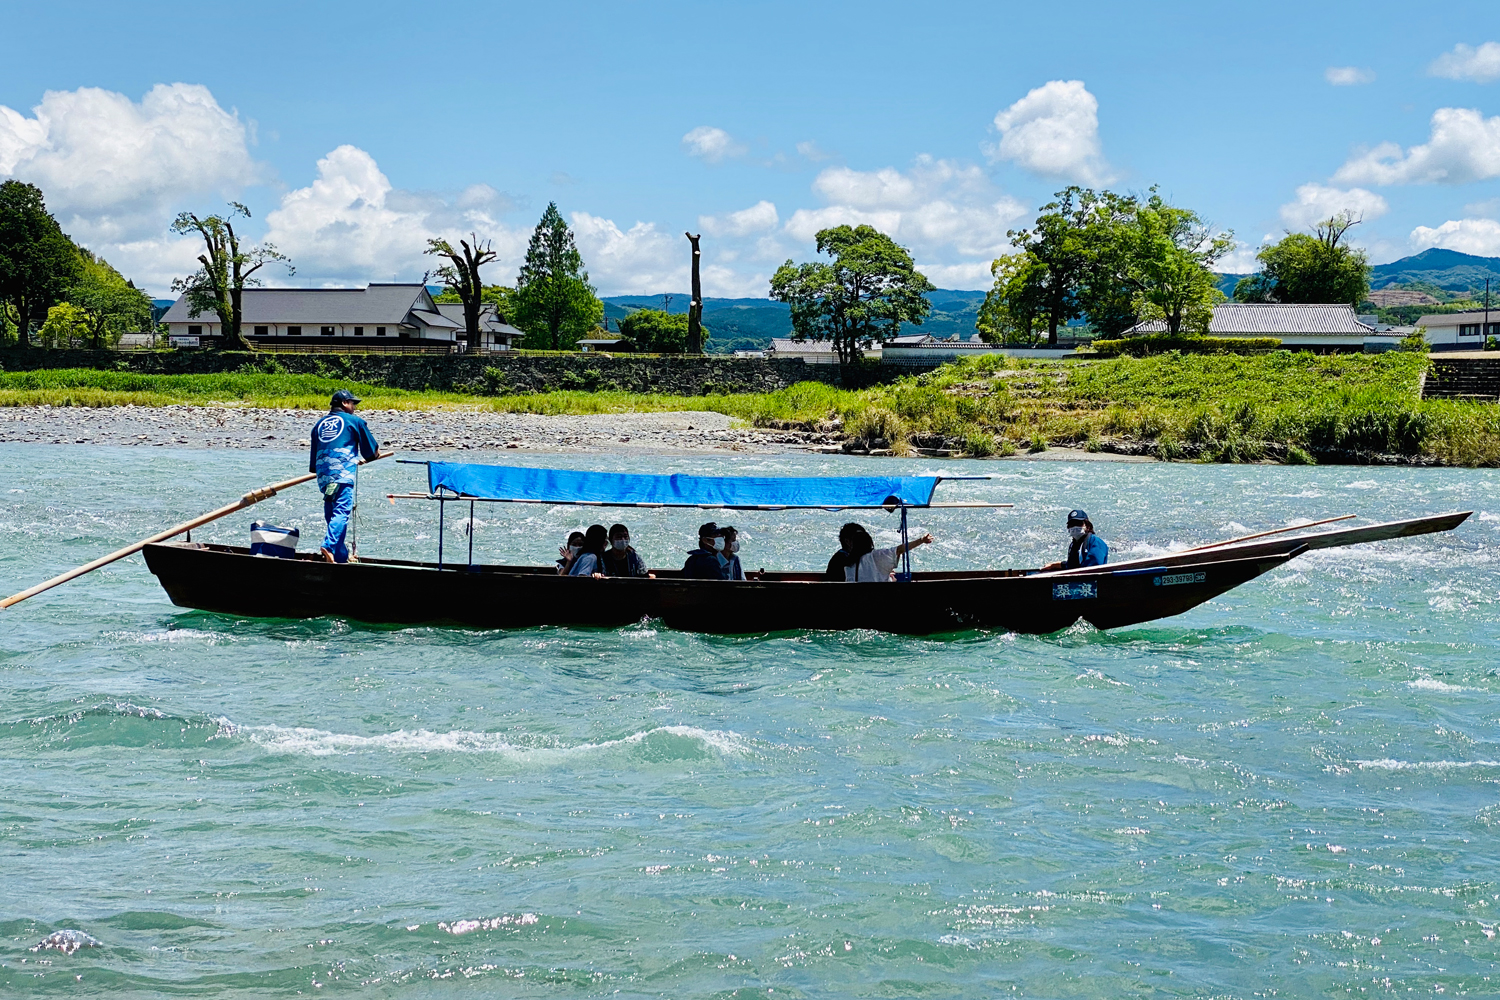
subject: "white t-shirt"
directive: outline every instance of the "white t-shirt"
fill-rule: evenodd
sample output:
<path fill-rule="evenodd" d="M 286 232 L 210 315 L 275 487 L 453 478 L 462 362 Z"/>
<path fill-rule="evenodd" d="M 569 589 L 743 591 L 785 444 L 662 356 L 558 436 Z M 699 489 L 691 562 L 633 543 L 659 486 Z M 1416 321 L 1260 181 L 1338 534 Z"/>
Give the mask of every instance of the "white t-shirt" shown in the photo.
<path fill-rule="evenodd" d="M 887 548 L 874 550 L 862 556 L 857 565 L 846 566 L 844 570 L 846 582 L 893 582 L 893 573 L 900 559 L 899 545 Z"/>

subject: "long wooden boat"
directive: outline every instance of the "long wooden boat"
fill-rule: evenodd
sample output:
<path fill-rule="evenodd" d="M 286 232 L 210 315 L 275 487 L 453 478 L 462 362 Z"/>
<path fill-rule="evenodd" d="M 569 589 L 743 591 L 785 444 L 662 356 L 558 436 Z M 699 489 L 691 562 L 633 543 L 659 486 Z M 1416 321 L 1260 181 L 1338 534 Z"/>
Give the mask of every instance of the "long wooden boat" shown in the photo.
<path fill-rule="evenodd" d="M 656 570 L 657 579 L 559 577 L 553 567 L 445 564 L 372 558 L 337 566 L 305 554 L 292 559 L 254 556 L 241 547 L 183 542 L 147 545 L 145 559 L 175 605 L 238 616 L 301 619 L 330 616 L 383 624 L 447 623 L 494 629 L 550 625 L 616 627 L 652 618 L 680 630 L 726 634 L 863 629 L 918 635 L 980 629 L 1027 633 L 1054 633 L 1082 619 L 1105 630 L 1178 615 L 1282 565 L 1306 551 L 1453 530 L 1472 513 L 1460 512 L 1366 526 L 1250 541 L 1067 571 L 1005 570 L 918 573 L 900 583 L 831 583 L 812 573 L 766 573 L 763 578 L 741 582 L 686 579 L 674 570 Z"/>

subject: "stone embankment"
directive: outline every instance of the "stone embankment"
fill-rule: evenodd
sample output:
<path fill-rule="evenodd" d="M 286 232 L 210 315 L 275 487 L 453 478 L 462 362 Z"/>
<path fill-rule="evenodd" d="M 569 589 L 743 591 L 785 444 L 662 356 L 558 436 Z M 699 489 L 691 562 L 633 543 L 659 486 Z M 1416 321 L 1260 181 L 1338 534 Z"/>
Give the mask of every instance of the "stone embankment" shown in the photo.
<path fill-rule="evenodd" d="M 862 388 L 890 381 L 910 372 L 873 363 L 842 366 L 805 363 L 802 359 L 743 359 L 714 356 L 690 357 L 615 357 L 595 354 L 533 355 L 500 353 L 487 355 L 408 355 L 248 354 L 225 352 L 130 352 L 34 349 L 0 351 L 0 371 L 85 368 L 157 375 L 249 373 L 268 372 L 316 376 L 415 391 L 427 390 L 489 395 L 566 390 L 592 391 L 609 390 L 676 395 L 728 394 L 778 391 L 799 382 L 815 381 L 847 388 Z"/>

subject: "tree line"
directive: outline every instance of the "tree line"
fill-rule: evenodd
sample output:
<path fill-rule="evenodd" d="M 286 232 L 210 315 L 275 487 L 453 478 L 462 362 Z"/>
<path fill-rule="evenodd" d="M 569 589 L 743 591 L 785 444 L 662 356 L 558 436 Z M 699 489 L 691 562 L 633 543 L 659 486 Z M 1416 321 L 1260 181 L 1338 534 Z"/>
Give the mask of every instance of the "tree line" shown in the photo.
<path fill-rule="evenodd" d="M 28 348 L 34 338 L 44 346 L 64 347 L 86 345 L 99 348 L 116 344 L 124 333 L 149 329 L 152 313 L 151 299 L 102 258 L 75 244 L 47 210 L 41 190 L 33 185 L 9 179 L 0 184 L 0 341 Z"/>

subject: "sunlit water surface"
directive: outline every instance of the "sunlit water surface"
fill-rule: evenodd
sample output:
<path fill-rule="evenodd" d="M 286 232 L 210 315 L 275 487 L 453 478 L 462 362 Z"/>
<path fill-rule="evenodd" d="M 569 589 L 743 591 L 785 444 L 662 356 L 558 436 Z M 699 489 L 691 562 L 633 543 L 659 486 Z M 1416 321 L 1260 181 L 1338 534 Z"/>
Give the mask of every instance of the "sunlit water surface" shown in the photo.
<path fill-rule="evenodd" d="M 1488 471 L 714 457 L 590 459 L 574 455 L 511 460 L 631 471 L 995 473 L 994 481 L 945 485 L 939 498 L 1014 501 L 1012 511 L 929 511 L 916 520 L 939 537 L 917 568 L 1036 565 L 1063 551 L 1062 512 L 1082 505 L 1122 558 L 1342 512 L 1380 519 L 1459 509 L 1479 512 L 1456 533 L 1311 554 L 1183 617 L 1107 634 L 1082 626 L 1048 637 L 972 633 L 922 640 L 864 632 L 721 638 L 676 633 L 649 622 L 618 630 L 381 628 L 340 621 L 250 621 L 173 608 L 137 557 L 0 614 L 0 752 L 7 776 L 0 806 L 0 988 L 8 995 L 266 996 L 345 992 L 395 996 L 1352 996 L 1499 994 L 1500 644 L 1496 642 L 1500 476 Z M 301 455 L 9 445 L 0 449 L 0 589 L 9 592 L 298 470 Z M 431 558 L 436 549 L 436 511 L 380 496 L 420 485 L 419 470 L 386 462 L 366 470 L 358 531 L 366 554 Z M 481 509 L 473 537 L 477 560 L 550 562 L 565 531 L 593 520 L 579 509 Z M 827 561 L 840 515 L 739 514 L 746 567 L 815 568 Z M 678 565 L 702 513 L 630 512 L 635 541 L 653 565 Z M 306 486 L 194 536 L 245 544 L 251 516 L 316 530 L 317 494 Z M 31 949 L 56 929 L 77 929 L 99 942 L 72 953 Z M 452 518 L 444 552 L 467 559 L 466 523 Z M 866 517 L 880 541 L 894 540 L 892 517 Z"/>

